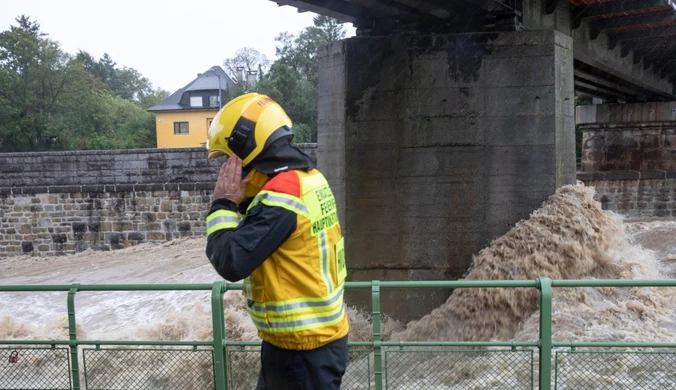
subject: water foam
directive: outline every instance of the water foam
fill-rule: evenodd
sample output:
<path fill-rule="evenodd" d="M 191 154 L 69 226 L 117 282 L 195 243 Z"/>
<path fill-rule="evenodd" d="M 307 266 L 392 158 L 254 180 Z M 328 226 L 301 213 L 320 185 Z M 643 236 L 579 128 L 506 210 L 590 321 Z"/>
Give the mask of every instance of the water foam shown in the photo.
<path fill-rule="evenodd" d="M 593 198 L 594 190 L 580 184 L 562 187 L 526 220 L 518 223 L 504 235 L 496 239 L 473 258 L 473 264 L 465 280 L 499 280 L 534 279 L 540 276 L 548 276 L 554 279 L 573 279 L 596 274 L 614 275 L 618 272 L 609 250 L 622 233 L 622 227 L 601 209 L 600 205 Z M 405 331 L 394 335 L 394 340 L 477 340 L 508 339 L 514 336 L 520 325 L 538 309 L 538 292 L 534 289 L 491 289 L 456 289 L 446 303 L 419 320 L 409 323 Z"/>

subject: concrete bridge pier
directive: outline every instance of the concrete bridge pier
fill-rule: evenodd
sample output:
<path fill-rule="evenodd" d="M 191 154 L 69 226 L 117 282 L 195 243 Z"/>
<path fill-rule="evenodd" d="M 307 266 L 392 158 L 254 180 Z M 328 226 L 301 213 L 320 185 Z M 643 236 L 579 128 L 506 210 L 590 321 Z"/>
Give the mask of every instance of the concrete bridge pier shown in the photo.
<path fill-rule="evenodd" d="M 559 186 L 575 182 L 573 39 L 554 30 L 529 31 L 350 38 L 324 48 L 320 55 L 318 163 L 335 190 L 345 237 L 350 280 L 407 280 L 458 279 L 468 270 L 472 256 L 534 210 Z M 382 294 L 383 312 L 407 320 L 418 318 L 444 302 L 451 291 L 429 290 L 387 291 Z M 348 303 L 370 307 L 370 292 L 348 292 Z"/>

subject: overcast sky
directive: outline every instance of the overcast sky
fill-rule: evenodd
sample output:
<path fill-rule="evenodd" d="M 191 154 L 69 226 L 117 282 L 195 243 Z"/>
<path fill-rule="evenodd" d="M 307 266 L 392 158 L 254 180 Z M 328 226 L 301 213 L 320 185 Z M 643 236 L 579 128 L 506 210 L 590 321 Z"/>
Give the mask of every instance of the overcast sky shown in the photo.
<path fill-rule="evenodd" d="M 280 7 L 271 0 L 118 0 L 114 1 L 80 0 L 0 0 L 0 31 L 7 30 L 19 14 L 26 14 L 41 25 L 42 31 L 61 44 L 62 50 L 74 54 L 81 48 L 99 59 L 106 51 L 119 66 L 133 67 L 150 79 L 154 86 L 163 88 L 173 92 L 191 81 L 197 74 L 215 65 L 222 65 L 224 59 L 233 56 L 238 49 L 245 46 L 253 47 L 267 55 L 269 59 L 274 59 L 275 47 L 274 36 L 283 31 L 295 33 L 312 24 L 313 13 L 298 13 L 295 7 Z M 355 34 L 351 24 L 345 24 L 349 37 Z"/>

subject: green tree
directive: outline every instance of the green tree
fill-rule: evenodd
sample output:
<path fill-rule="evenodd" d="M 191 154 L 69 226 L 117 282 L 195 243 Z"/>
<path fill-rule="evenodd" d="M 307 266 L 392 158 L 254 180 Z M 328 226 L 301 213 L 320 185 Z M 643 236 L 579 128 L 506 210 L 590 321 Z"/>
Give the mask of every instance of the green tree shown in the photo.
<path fill-rule="evenodd" d="M 318 50 L 327 44 L 344 38 L 346 33 L 341 23 L 334 19 L 323 16 L 316 16 L 313 25 L 305 28 L 297 36 L 284 31 L 276 37 L 276 60 L 270 67 L 269 71 L 264 73 L 255 86 L 247 86 L 240 83 L 234 96 L 253 91 L 265 94 L 277 101 L 284 107 L 294 124 L 294 141 L 298 143 L 307 142 L 316 142 L 317 124 Z M 234 63 L 233 59 L 228 59 L 225 64 Z"/>
<path fill-rule="evenodd" d="M 147 109 L 154 106 L 159 104 L 171 94 L 167 91 L 158 87 L 157 89 L 151 90 L 147 92 L 140 93 L 138 97 L 138 103 L 142 108 Z"/>
<path fill-rule="evenodd" d="M 154 104 L 167 95 L 166 91 L 152 89 L 146 79 L 137 72 L 128 68 L 118 69 L 107 54 L 100 61 L 96 61 L 87 53 L 82 51 L 73 56 L 63 52 L 57 43 L 41 32 L 39 24 L 25 16 L 16 17 L 17 25 L 0 33 L 0 152 L 109 148 L 155 147 L 155 122 L 154 115 L 145 111 L 144 106 Z"/>
<path fill-rule="evenodd" d="M 314 25 L 322 31 L 325 35 L 328 42 L 333 42 L 344 39 L 346 35 L 346 32 L 344 28 L 342 23 L 337 19 L 322 15 L 319 15 L 315 17 L 314 16 L 313 21 Z"/>
<path fill-rule="evenodd" d="M 112 94 L 130 101 L 139 102 L 145 97 L 155 93 L 149 80 L 141 74 L 135 69 L 127 67 L 118 68 L 116 62 L 112 59 L 108 53 L 104 53 L 103 57 L 97 61 L 86 51 L 79 51 L 75 57 L 75 61 L 80 62 L 86 71 L 99 79 L 108 85 Z"/>
<path fill-rule="evenodd" d="M 68 104 L 68 100 L 73 98 L 74 93 L 85 94 L 93 92 L 91 78 L 77 65 L 69 64 L 67 55 L 61 51 L 57 43 L 47 38 L 45 34 L 41 33 L 39 24 L 22 15 L 16 19 L 18 26 L 13 26 L 7 31 L 0 33 L 0 102 L 0 150 L 40 150 L 51 149 L 61 134 L 56 134 L 51 122 L 64 104 Z"/>

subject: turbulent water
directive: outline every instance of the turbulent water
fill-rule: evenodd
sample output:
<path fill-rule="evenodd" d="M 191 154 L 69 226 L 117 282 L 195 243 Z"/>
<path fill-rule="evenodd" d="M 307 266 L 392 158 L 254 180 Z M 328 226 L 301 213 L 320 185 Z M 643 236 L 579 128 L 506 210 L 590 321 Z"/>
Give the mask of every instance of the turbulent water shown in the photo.
<path fill-rule="evenodd" d="M 601 210 L 600 204 L 593 200 L 593 189 L 580 185 L 562 187 L 530 216 L 476 255 L 466 280 L 534 279 L 544 274 L 555 279 L 602 278 L 648 279 L 673 277 L 676 258 L 676 221 L 662 219 L 625 222 L 621 216 Z M 204 238 L 176 241 L 158 246 L 144 245 L 113 252 L 87 252 L 72 256 L 55 258 L 19 257 L 1 260 L 0 284 L 135 283 L 208 283 L 220 279 L 204 256 Z M 556 288 L 554 292 L 553 330 L 554 340 L 676 342 L 675 290 L 667 288 Z M 77 294 L 76 304 L 80 336 L 89 339 L 128 339 L 211 340 L 211 312 L 208 292 L 83 292 Z M 535 289 L 459 289 L 445 303 L 423 318 L 403 326 L 395 321 L 386 320 L 384 338 L 398 340 L 538 340 L 538 295 Z M 387 368 L 407 384 L 403 387 L 392 384 L 389 388 L 480 389 L 530 387 L 527 376 L 508 374 L 517 362 L 506 360 L 492 361 L 469 350 L 459 361 L 423 352 L 397 367 L 396 354 L 391 354 Z M 67 338 L 66 293 L 0 293 L 0 339 L 28 339 Z M 257 340 L 255 329 L 248 318 L 239 292 L 227 292 L 225 301 L 227 337 L 232 340 Z M 644 362 L 640 360 L 622 362 L 621 367 L 602 377 L 616 388 L 642 388 L 639 381 L 627 382 L 623 375 L 639 370 Z M 370 319 L 363 313 L 350 308 L 351 340 L 370 339 Z M 597 388 L 586 382 L 599 373 L 578 373 L 571 379 L 575 386 L 559 388 Z M 366 366 L 352 363 L 347 375 L 363 375 Z M 419 375 L 438 365 L 437 376 Z M 660 382 L 663 388 L 676 386 L 675 379 Z"/>

